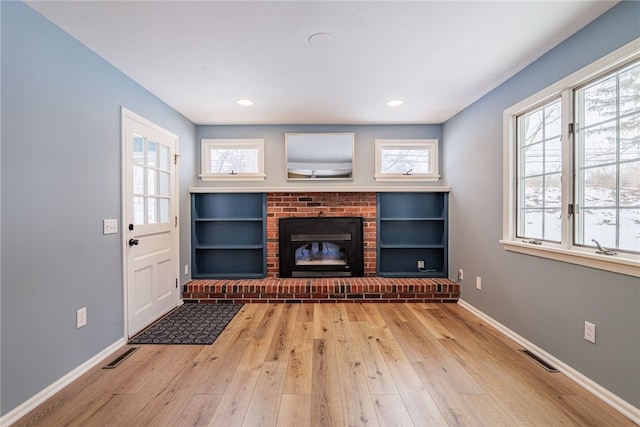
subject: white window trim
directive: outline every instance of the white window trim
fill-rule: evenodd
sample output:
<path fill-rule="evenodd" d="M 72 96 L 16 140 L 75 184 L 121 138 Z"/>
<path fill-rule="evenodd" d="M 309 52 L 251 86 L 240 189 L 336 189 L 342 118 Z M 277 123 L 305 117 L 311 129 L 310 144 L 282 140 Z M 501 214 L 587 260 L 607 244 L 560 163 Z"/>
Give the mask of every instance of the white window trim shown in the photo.
<path fill-rule="evenodd" d="M 439 169 L 439 154 L 438 149 L 439 141 L 436 139 L 375 139 L 375 173 L 374 177 L 376 181 L 423 181 L 434 182 L 440 180 Z M 432 173 L 424 174 L 416 173 L 402 174 L 382 173 L 382 157 L 381 153 L 383 149 L 394 148 L 402 148 L 402 147 L 430 149 L 430 162 L 429 169 Z"/>
<path fill-rule="evenodd" d="M 199 175 L 202 181 L 261 181 L 266 179 L 264 161 L 264 139 L 201 139 L 201 174 Z M 247 148 L 258 149 L 258 173 L 236 173 L 232 174 L 224 173 L 215 173 L 207 172 L 210 162 L 211 147 L 237 148 L 235 149 Z"/>
<path fill-rule="evenodd" d="M 628 253 L 620 253 L 614 257 L 595 253 L 593 249 L 573 245 L 572 228 L 573 221 L 569 217 L 568 210 L 569 200 L 573 200 L 573 180 L 570 174 L 573 153 L 570 147 L 570 137 L 567 123 L 571 123 L 573 116 L 571 99 L 573 88 L 580 85 L 609 70 L 613 70 L 624 63 L 640 58 L 640 38 L 639 38 L 526 99 L 505 110 L 503 116 L 503 236 L 500 242 L 506 250 L 633 276 L 640 277 L 640 255 Z M 516 186 L 517 178 L 516 163 L 517 144 L 515 132 L 517 116 L 534 107 L 545 103 L 559 96 L 562 96 L 562 145 L 563 149 L 562 194 L 562 228 L 560 244 L 543 241 L 534 245 L 516 237 Z"/>

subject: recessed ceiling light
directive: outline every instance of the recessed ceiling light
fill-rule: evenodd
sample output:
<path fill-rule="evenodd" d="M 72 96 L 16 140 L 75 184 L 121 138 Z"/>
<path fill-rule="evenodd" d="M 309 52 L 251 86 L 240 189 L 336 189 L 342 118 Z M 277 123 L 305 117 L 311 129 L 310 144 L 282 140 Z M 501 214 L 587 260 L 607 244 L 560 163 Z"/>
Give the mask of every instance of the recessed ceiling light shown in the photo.
<path fill-rule="evenodd" d="M 332 37 L 330 34 L 326 33 L 318 33 L 311 35 L 308 39 L 308 43 L 312 46 L 317 47 L 329 45 L 332 41 Z"/>
<path fill-rule="evenodd" d="M 396 107 L 401 105 L 405 102 L 401 100 L 391 100 L 387 102 L 386 105 L 392 107 Z"/>
<path fill-rule="evenodd" d="M 254 104 L 254 103 L 252 100 L 248 99 L 240 99 L 236 102 L 240 105 L 246 106 L 250 106 Z"/>

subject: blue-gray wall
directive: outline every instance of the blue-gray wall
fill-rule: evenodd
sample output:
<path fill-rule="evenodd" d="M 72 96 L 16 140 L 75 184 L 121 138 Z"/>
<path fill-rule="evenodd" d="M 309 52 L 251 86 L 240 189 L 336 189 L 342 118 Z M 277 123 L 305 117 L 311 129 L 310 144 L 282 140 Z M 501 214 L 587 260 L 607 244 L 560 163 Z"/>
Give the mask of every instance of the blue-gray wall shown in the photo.
<path fill-rule="evenodd" d="M 257 125 L 253 126 L 198 126 L 197 131 L 196 154 L 199 171 L 200 165 L 200 139 L 228 139 L 256 138 L 265 140 L 265 167 L 266 179 L 262 182 L 246 182 L 224 183 L 225 186 L 242 187 L 260 187 L 266 190 L 273 188 L 303 188 L 308 191 L 325 187 L 344 187 L 346 192 L 351 187 L 366 187 L 392 185 L 398 185 L 393 182 L 376 182 L 374 178 L 374 147 L 375 139 L 438 139 L 440 143 L 439 153 L 440 159 L 440 173 L 443 177 L 447 173 L 442 166 L 442 125 L 290 125 Z M 286 180 L 285 151 L 285 136 L 287 132 L 345 132 L 354 133 L 354 179 L 346 181 L 315 181 L 303 182 Z M 213 182 L 204 182 L 198 179 L 197 185 L 206 187 L 220 185 Z M 407 186 L 425 186 L 423 181 L 403 184 Z M 442 185 L 441 181 L 432 185 Z"/>
<path fill-rule="evenodd" d="M 130 109 L 180 136 L 181 266 L 190 262 L 188 186 L 217 184 L 199 182 L 199 138 L 265 138 L 268 176 L 262 186 L 311 185 L 284 182 L 284 131 L 352 131 L 356 133 L 356 179 L 348 185 L 372 186 L 374 138 L 440 138 L 442 184 L 451 186 L 450 270 L 466 269 L 462 298 L 628 401 L 640 408 L 640 290 L 638 279 L 504 251 L 498 241 L 502 232 L 502 110 L 640 35 L 640 3 L 621 3 L 591 25 L 445 124 L 406 126 L 201 126 L 197 127 L 22 3 L 0 2 L 2 67 L 1 110 L 1 293 L 0 415 L 7 413 L 123 336 L 121 234 L 102 236 L 102 219 L 121 217 L 120 105 Z M 598 325 L 598 344 L 594 346 L 581 339 L 584 319 Z M 75 329 L 75 311 L 88 306 L 88 326 Z M 483 291 L 475 291 L 474 276 L 483 277 Z"/>
<path fill-rule="evenodd" d="M 640 408 L 640 279 L 632 277 L 505 251 L 499 241 L 502 237 L 502 187 L 503 110 L 640 36 L 640 2 L 624 2 L 618 5 L 505 83 L 445 123 L 443 130 L 445 168 L 448 172 L 444 180 L 452 189 L 450 197 L 450 272 L 465 269 L 461 298 L 635 406 Z M 584 320 L 597 325 L 597 344 L 593 345 L 583 339 Z M 475 289 L 475 276 L 482 277 L 482 291 Z"/>
<path fill-rule="evenodd" d="M 124 336 L 121 234 L 102 235 L 102 219 L 117 218 L 121 230 L 121 105 L 179 135 L 181 155 L 181 212 L 188 212 L 188 187 L 193 181 L 195 125 L 23 3 L 2 1 L 1 18 L 2 85 L 1 100 L 2 139 L 1 170 L 1 263 L 1 414 L 5 414 Z M 189 262 L 189 219 L 181 223 L 181 264 Z M 76 330 L 76 309 L 88 308 L 88 325 Z"/>

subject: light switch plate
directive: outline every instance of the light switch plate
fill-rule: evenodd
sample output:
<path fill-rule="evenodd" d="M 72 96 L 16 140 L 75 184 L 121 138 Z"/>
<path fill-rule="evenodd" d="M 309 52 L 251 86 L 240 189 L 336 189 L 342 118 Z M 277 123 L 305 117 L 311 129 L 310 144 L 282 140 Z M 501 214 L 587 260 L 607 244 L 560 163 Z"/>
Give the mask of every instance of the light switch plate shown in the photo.
<path fill-rule="evenodd" d="M 114 234 L 118 232 L 118 223 L 117 219 L 105 219 L 103 222 L 103 234 L 105 235 L 110 234 Z"/>

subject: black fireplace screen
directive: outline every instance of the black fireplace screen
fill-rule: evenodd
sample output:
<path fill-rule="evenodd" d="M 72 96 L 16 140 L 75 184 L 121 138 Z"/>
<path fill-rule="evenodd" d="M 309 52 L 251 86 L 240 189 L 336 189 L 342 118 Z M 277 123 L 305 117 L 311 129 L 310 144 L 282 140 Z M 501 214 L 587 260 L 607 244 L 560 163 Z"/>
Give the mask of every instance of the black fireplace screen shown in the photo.
<path fill-rule="evenodd" d="M 288 218 L 280 219 L 279 225 L 280 259 L 280 277 L 320 277 L 343 276 L 363 276 L 362 217 L 327 217 L 325 218 Z"/>
<path fill-rule="evenodd" d="M 295 234 L 291 236 L 291 242 L 304 242 L 295 249 L 294 262 L 295 266 L 312 265 L 348 265 L 347 249 L 342 241 L 351 241 L 351 234 L 336 234 L 304 235 Z"/>

